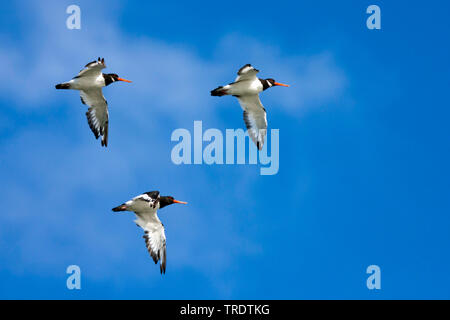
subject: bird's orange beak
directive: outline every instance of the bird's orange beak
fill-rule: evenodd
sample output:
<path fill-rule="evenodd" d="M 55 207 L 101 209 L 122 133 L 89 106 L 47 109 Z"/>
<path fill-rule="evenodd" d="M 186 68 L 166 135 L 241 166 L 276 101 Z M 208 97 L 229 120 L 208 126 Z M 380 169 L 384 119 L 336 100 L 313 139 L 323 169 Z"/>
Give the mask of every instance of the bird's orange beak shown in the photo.
<path fill-rule="evenodd" d="M 289 85 L 281 83 L 275 82 L 274 83 L 275 86 L 280 86 L 289 87 Z"/>
<path fill-rule="evenodd" d="M 117 80 L 129 83 L 133 82 L 132 81 L 118 77 Z"/>
<path fill-rule="evenodd" d="M 176 200 L 173 200 L 174 203 L 185 204 L 187 204 L 187 202 L 180 201 Z"/>

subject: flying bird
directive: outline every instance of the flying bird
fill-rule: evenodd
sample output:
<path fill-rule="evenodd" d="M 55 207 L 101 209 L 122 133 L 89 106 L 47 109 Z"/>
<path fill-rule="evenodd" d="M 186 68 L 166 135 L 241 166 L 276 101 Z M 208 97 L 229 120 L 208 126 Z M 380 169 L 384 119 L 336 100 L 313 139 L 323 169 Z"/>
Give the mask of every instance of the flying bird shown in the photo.
<path fill-rule="evenodd" d="M 166 266 L 166 239 L 164 227 L 157 215 L 157 210 L 175 203 L 183 204 L 187 204 L 187 202 L 179 201 L 170 196 L 160 196 L 159 191 L 150 191 L 142 194 L 112 209 L 113 212 L 130 211 L 134 212 L 137 218 L 135 223 L 144 230 L 144 237 L 147 249 L 156 265 L 160 260 L 160 272 L 165 274 Z"/>
<path fill-rule="evenodd" d="M 81 102 L 89 106 L 89 108 L 86 114 L 89 126 L 97 140 L 101 135 L 101 145 L 107 147 L 108 141 L 108 123 L 109 119 L 108 106 L 107 102 L 102 93 L 102 88 L 114 82 L 119 81 L 130 82 L 132 81 L 121 78 L 116 74 L 108 74 L 102 73 L 102 69 L 107 68 L 103 59 L 98 58 L 98 60 L 88 63 L 83 70 L 80 71 L 78 75 L 68 82 L 62 83 L 55 86 L 56 89 L 71 89 L 80 91 Z"/>
<path fill-rule="evenodd" d="M 248 130 L 249 135 L 260 151 L 263 147 L 267 130 L 267 122 L 266 111 L 259 98 L 259 93 L 274 86 L 281 86 L 288 87 L 288 85 L 276 82 L 274 79 L 261 79 L 257 77 L 258 70 L 253 67 L 249 64 L 247 64 L 238 71 L 238 76 L 233 83 L 231 83 L 225 86 L 221 86 L 211 91 L 211 96 L 218 96 L 231 95 L 237 97 L 240 104 L 243 110 L 244 121 Z"/>

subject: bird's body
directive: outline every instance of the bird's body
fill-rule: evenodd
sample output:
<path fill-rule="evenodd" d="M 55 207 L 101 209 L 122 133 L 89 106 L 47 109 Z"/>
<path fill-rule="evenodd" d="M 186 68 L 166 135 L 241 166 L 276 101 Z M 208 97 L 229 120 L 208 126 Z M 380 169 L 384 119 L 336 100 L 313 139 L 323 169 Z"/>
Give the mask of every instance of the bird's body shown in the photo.
<path fill-rule="evenodd" d="M 131 211 L 135 213 L 136 217 L 135 223 L 144 230 L 144 237 L 147 249 L 156 264 L 160 260 L 160 272 L 165 274 L 166 266 L 166 239 L 164 227 L 157 214 L 157 210 L 173 203 L 180 203 L 185 204 L 187 203 L 176 200 L 169 196 L 160 196 L 159 191 L 152 191 L 150 192 L 144 193 L 112 209 L 114 212 L 125 211 Z"/>
<path fill-rule="evenodd" d="M 257 77 L 258 70 L 253 67 L 249 64 L 247 64 L 238 71 L 238 76 L 234 82 L 225 86 L 221 86 L 211 91 L 211 96 L 218 96 L 231 95 L 237 97 L 243 111 L 244 121 L 248 129 L 249 135 L 256 145 L 259 150 L 261 150 L 263 146 L 267 130 L 267 124 L 266 111 L 259 98 L 259 93 L 273 86 L 287 86 L 287 85 L 275 82 L 273 79 L 261 79 Z"/>
<path fill-rule="evenodd" d="M 225 91 L 227 95 L 231 95 L 240 98 L 238 97 L 253 95 L 257 95 L 263 91 L 263 85 L 259 79 L 255 77 L 254 79 L 248 79 L 240 80 L 231 84 L 221 87 Z"/>
<path fill-rule="evenodd" d="M 100 89 L 106 86 L 105 81 L 105 79 L 103 73 L 99 74 L 101 75 L 88 75 L 70 80 L 68 83 L 70 85 L 70 89 L 79 90 L 88 90 L 96 88 Z"/>
<path fill-rule="evenodd" d="M 97 140 L 101 135 L 102 139 L 101 144 L 106 147 L 108 143 L 108 125 L 109 119 L 108 106 L 107 102 L 102 93 L 102 88 L 116 81 L 132 82 L 128 80 L 120 78 L 115 74 L 106 74 L 102 73 L 102 69 L 106 68 L 104 61 L 104 59 L 99 59 L 90 63 L 85 66 L 85 69 L 81 70 L 77 76 L 67 82 L 56 85 L 56 89 L 66 89 L 79 90 L 80 94 L 81 102 L 89 106 L 89 108 L 86 114 L 89 125 Z"/>

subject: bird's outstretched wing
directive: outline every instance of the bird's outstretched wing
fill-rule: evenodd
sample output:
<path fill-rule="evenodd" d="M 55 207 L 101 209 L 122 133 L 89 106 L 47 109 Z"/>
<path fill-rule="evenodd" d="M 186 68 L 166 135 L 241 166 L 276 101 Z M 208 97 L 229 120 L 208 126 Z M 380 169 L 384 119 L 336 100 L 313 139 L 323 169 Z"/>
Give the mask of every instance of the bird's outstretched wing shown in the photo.
<path fill-rule="evenodd" d="M 150 207 L 154 207 L 155 208 L 157 203 L 159 200 L 160 195 L 159 191 L 149 191 L 133 198 L 132 201 L 136 201 L 139 200 L 144 201 L 148 203 Z"/>
<path fill-rule="evenodd" d="M 85 66 L 85 69 L 81 70 L 77 76 L 74 79 L 78 78 L 83 77 L 97 76 L 101 74 L 101 70 L 105 68 L 106 68 L 106 66 L 103 57 L 101 60 L 99 57 L 97 61 L 93 61 L 89 63 Z"/>
<path fill-rule="evenodd" d="M 238 74 L 237 72 L 238 76 L 235 80 L 235 82 L 241 81 L 244 80 L 250 80 L 254 79 L 259 71 L 249 64 L 246 64 L 246 65 L 239 69 Z"/>
<path fill-rule="evenodd" d="M 238 98 L 239 103 L 244 111 L 243 113 L 244 121 L 248 130 L 248 134 L 259 150 L 262 150 L 265 141 L 265 137 L 267 132 L 267 123 L 266 112 L 260 100 L 258 95 L 250 95 L 246 96 L 242 96 Z"/>
<path fill-rule="evenodd" d="M 155 218 L 159 221 L 152 221 L 147 223 L 144 228 L 144 237 L 147 249 L 156 265 L 160 260 L 160 270 L 161 274 L 165 273 L 166 269 L 166 239 L 164 227 L 157 217 Z"/>
<path fill-rule="evenodd" d="M 107 147 L 108 141 L 108 126 L 109 118 L 107 102 L 102 93 L 101 88 L 94 88 L 87 90 L 80 90 L 80 95 L 82 103 L 87 105 L 90 107 L 86 113 L 87 118 L 89 126 L 97 139 L 102 135 L 101 145 Z"/>

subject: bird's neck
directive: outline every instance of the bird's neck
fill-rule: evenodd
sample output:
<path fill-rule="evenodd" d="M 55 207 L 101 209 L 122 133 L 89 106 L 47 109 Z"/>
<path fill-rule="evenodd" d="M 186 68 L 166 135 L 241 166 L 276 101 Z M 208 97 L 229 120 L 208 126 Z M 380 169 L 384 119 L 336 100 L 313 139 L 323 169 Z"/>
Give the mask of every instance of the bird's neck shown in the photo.
<path fill-rule="evenodd" d="M 104 74 L 103 72 L 103 77 L 105 82 L 105 86 L 107 86 L 112 83 L 116 81 L 114 79 L 111 75 L 107 74 Z"/>
<path fill-rule="evenodd" d="M 271 87 L 272 86 L 269 81 L 268 81 L 265 79 L 261 79 L 259 78 L 260 81 L 263 87 L 263 91 Z"/>

